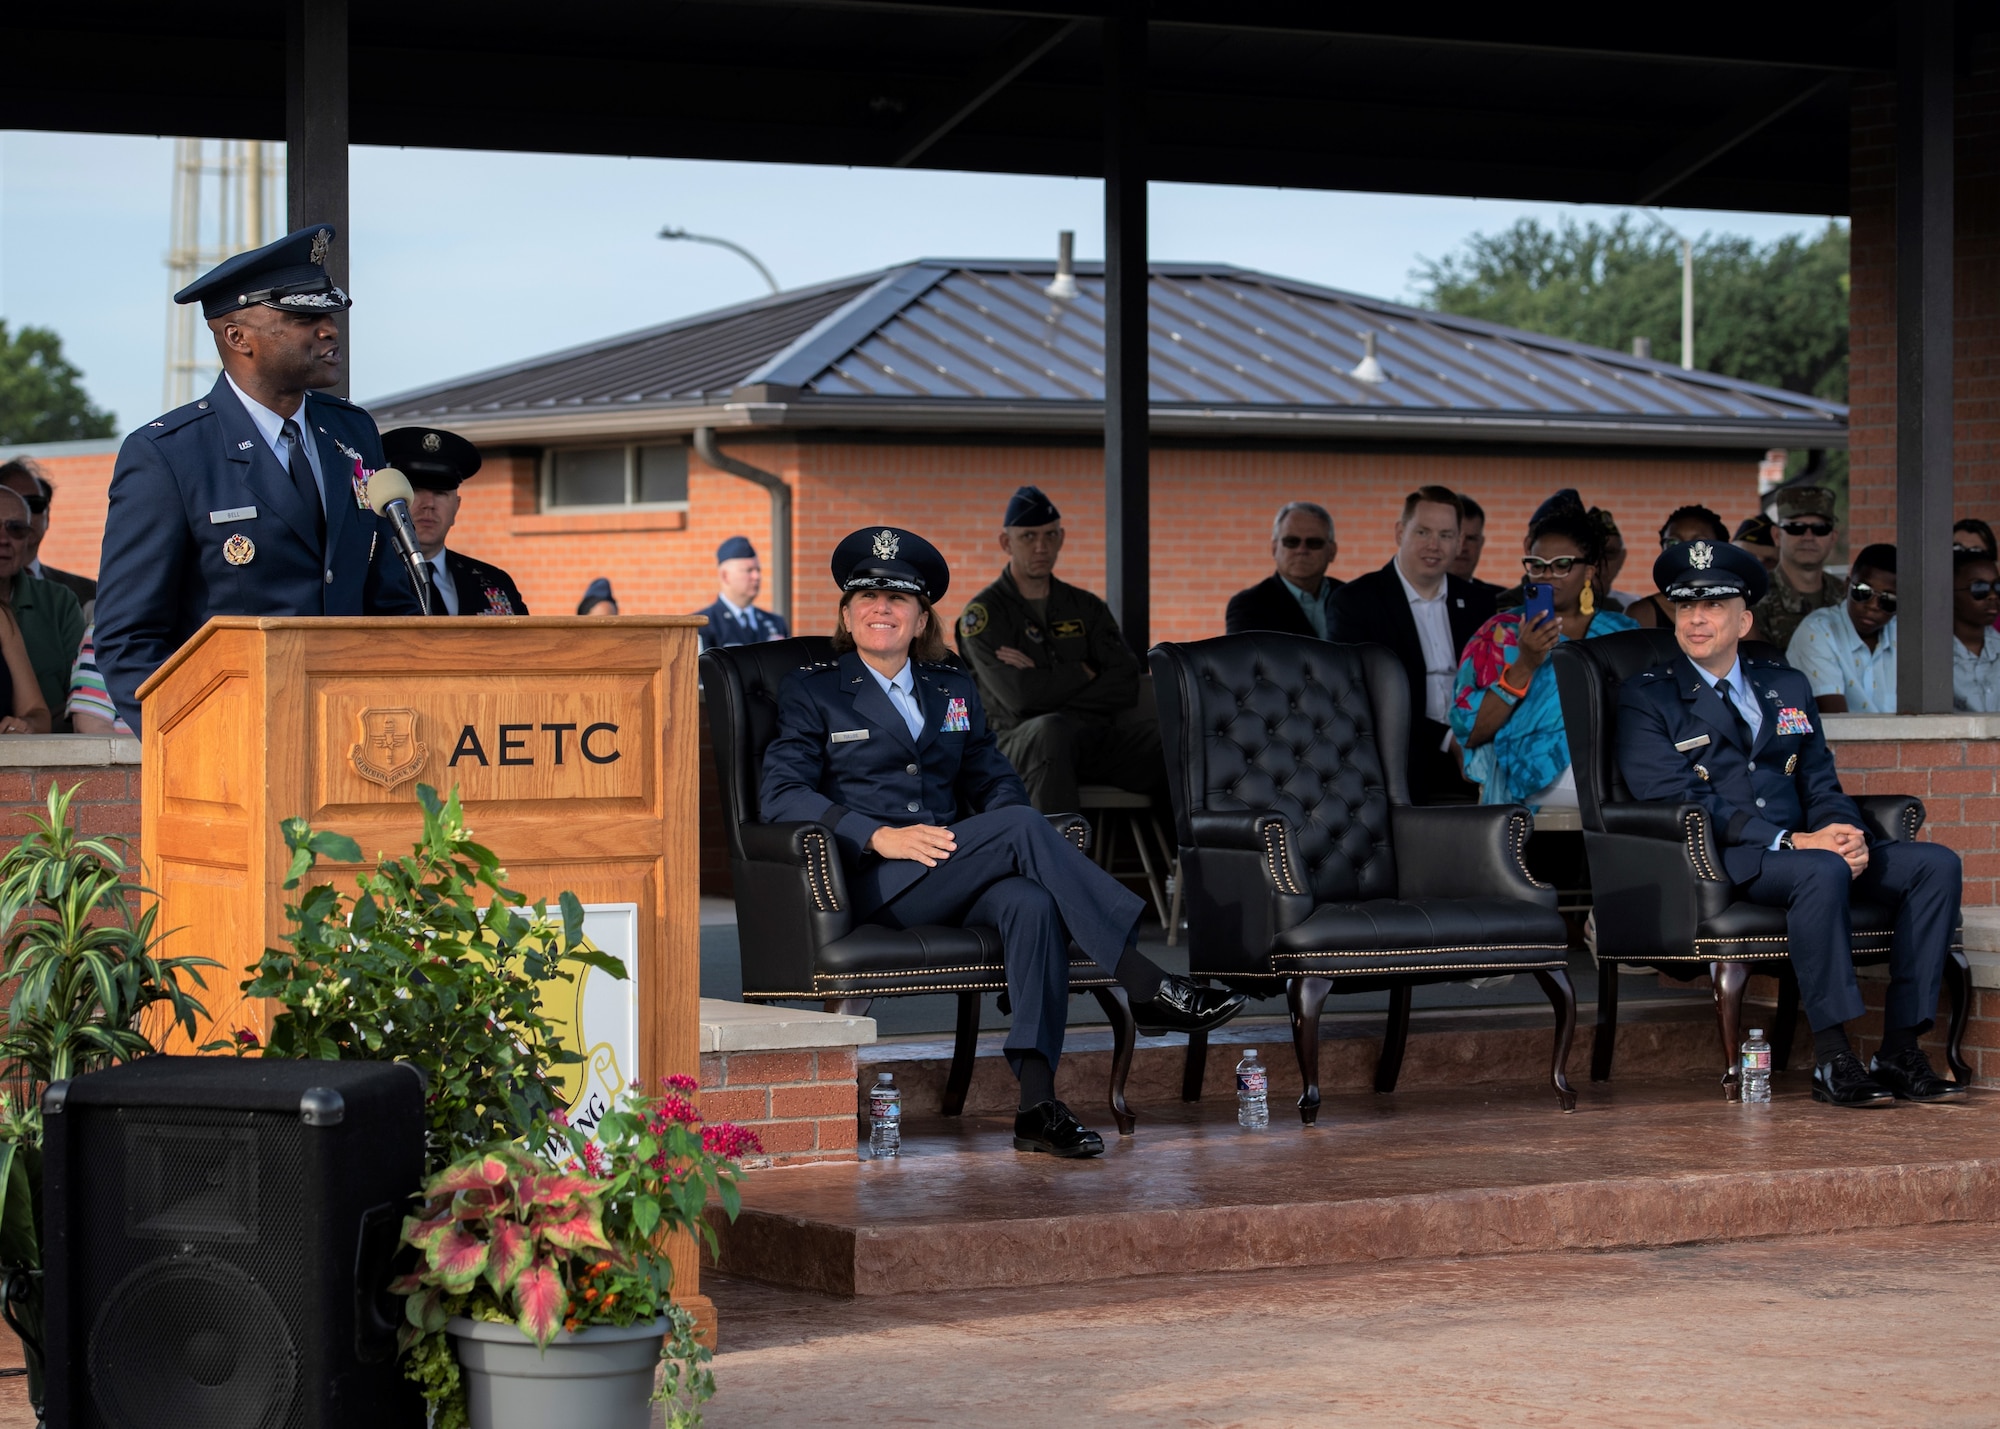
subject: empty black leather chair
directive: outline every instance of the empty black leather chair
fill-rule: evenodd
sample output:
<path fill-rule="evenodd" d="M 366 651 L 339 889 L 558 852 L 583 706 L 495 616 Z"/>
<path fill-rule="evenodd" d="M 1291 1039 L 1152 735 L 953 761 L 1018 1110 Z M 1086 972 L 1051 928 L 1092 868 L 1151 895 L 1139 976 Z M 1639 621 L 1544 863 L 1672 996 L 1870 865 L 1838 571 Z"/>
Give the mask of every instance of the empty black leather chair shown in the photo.
<path fill-rule="evenodd" d="M 1779 999 L 1771 1040 L 1775 1068 L 1787 1066 L 1798 1015 L 1799 988 L 1789 966 L 1785 910 L 1739 901 L 1726 873 L 1706 814 L 1698 805 L 1634 802 L 1617 765 L 1616 718 L 1620 683 L 1674 657 L 1678 646 L 1671 630 L 1641 629 L 1558 645 L 1553 657 L 1577 789 L 1592 887 L 1599 977 L 1599 1004 L 1592 1059 L 1592 1080 L 1608 1080 L 1615 1050 L 1619 964 L 1645 965 L 1686 980 L 1707 972 L 1712 978 L 1723 1052 L 1725 1089 L 1736 1086 L 1745 987 L 1752 972 L 1774 975 L 1779 979 Z M 1971 1002 L 1969 965 L 1956 939 L 1943 973 L 1951 1004 L 1946 1056 L 1955 1080 L 1969 1085 L 1972 1071 L 1960 1052 Z M 1891 840 L 1915 839 L 1925 819 L 1924 805 L 1911 795 L 1851 796 L 1876 835 Z M 1856 964 L 1886 963 L 1893 945 L 1894 909 L 1860 900 L 1853 902 L 1853 957 Z M 1744 642 L 1744 655 L 1776 659 L 1780 652 L 1763 642 Z"/>
<path fill-rule="evenodd" d="M 1246 633 L 1186 644 L 1161 644 L 1151 652 L 1187 896 L 1191 971 L 1260 996 L 1285 990 L 1304 1088 L 1299 1111 L 1309 1125 L 1317 1116 L 1319 1019 L 1327 995 L 1389 989 L 1392 1004 L 1375 1085 L 1393 1091 L 1404 1051 L 1414 985 L 1523 972 L 1534 973 L 1556 1011 L 1550 1078 L 1564 1111 L 1575 1105 L 1564 1068 L 1574 1030 L 1576 1001 L 1567 974 L 1567 928 L 1555 908 L 1556 890 L 1531 878 L 1520 856 L 1532 822 L 1520 806 L 1410 806 L 1404 750 L 1410 727 L 1407 674 L 1390 651 L 1278 633 Z"/>
<path fill-rule="evenodd" d="M 855 923 L 837 848 L 827 827 L 815 822 L 762 824 L 757 817 L 764 752 L 778 731 L 778 687 L 791 670 L 833 658 L 830 638 L 804 637 L 707 651 L 699 657 L 735 887 L 745 1001 L 821 1000 L 827 1011 L 863 1015 L 876 997 L 947 993 L 958 996 L 955 1050 L 942 1109 L 947 1116 L 961 1113 L 973 1073 L 982 993 L 1007 989 L 998 930 L 987 926 L 894 928 Z M 1127 995 L 1108 974 L 1072 945 L 1071 989 L 1091 991 L 1107 1014 L 1115 1039 L 1109 1103 L 1121 1134 L 1130 1134 L 1136 1122 L 1123 1097 L 1137 1034 Z M 1089 825 L 1075 813 L 1050 818 L 1082 850 Z"/>

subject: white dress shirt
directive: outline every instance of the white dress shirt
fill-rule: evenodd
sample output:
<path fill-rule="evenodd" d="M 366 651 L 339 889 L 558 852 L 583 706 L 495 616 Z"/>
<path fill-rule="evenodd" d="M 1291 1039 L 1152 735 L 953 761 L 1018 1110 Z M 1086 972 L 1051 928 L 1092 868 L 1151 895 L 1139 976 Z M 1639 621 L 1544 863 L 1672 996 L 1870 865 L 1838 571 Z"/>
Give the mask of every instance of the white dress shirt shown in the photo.
<path fill-rule="evenodd" d="M 283 437 L 283 426 L 287 419 L 252 399 L 225 372 L 225 378 L 245 408 L 257 430 L 275 456 L 281 469 L 289 473 L 289 456 Z M 307 419 L 306 404 L 303 400 L 298 411 L 291 420 L 297 423 L 303 448 L 319 492 L 323 511 L 326 505 L 325 482 L 316 443 Z"/>
<path fill-rule="evenodd" d="M 1872 651 L 1854 628 L 1846 601 L 1808 613 L 1798 626 L 1785 654 L 1789 663 L 1808 678 L 1814 696 L 1843 695 L 1850 713 L 1896 714 L 1897 698 L 1896 619 L 1891 618 L 1879 633 Z"/>
<path fill-rule="evenodd" d="M 924 722 L 921 706 L 914 692 L 913 665 L 907 660 L 895 677 L 886 677 L 865 661 L 864 666 L 886 693 L 892 704 L 902 716 L 913 738 L 920 738 Z"/>
<path fill-rule="evenodd" d="M 1449 586 L 1448 580 L 1441 581 L 1435 596 L 1426 598 L 1419 593 L 1396 564 L 1394 568 L 1405 592 L 1418 633 L 1426 671 L 1424 717 L 1442 724 L 1448 721 L 1458 667 L 1446 602 Z"/>
<path fill-rule="evenodd" d="M 441 549 L 435 558 L 427 558 L 427 564 L 431 567 L 434 584 L 445 606 L 446 614 L 456 616 L 460 614 L 460 601 L 454 580 L 450 573 L 445 550 Z"/>
<path fill-rule="evenodd" d="M 2000 713 L 2000 633 L 1988 628 L 1984 636 L 1982 651 L 1976 656 L 1954 637 L 1953 643 L 1953 684 L 1955 709 L 1981 713 Z"/>

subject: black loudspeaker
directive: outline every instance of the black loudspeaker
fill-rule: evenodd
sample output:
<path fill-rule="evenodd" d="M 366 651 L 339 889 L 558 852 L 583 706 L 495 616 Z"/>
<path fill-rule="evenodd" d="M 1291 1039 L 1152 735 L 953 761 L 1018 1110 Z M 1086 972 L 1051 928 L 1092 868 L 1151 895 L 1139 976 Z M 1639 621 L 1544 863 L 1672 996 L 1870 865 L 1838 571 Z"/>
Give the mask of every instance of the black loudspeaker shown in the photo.
<path fill-rule="evenodd" d="M 423 1429 L 423 1401 L 400 1371 L 394 1346 L 402 1301 L 385 1293 L 402 1223 L 422 1182 L 424 1083 L 417 1069 L 402 1064 L 190 1057 L 151 1057 L 48 1087 L 44 1100 L 45 1303 L 48 1422 L 63 1429 Z"/>

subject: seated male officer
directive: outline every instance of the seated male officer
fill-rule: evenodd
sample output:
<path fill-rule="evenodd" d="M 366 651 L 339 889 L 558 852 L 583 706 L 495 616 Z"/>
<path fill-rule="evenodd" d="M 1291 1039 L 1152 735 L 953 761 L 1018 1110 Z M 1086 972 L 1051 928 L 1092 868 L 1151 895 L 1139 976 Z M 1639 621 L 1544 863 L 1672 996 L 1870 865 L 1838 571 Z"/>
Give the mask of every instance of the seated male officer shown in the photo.
<path fill-rule="evenodd" d="M 452 432 L 418 427 L 402 427 L 383 434 L 382 443 L 388 463 L 406 474 L 414 492 L 408 505 L 430 584 L 430 613 L 435 616 L 486 615 L 526 615 L 530 612 L 512 577 L 502 569 L 447 548 L 446 541 L 460 509 L 459 485 L 478 471 L 483 461 L 475 445 Z"/>
<path fill-rule="evenodd" d="M 695 613 L 707 617 L 709 624 L 699 632 L 701 649 L 779 641 L 790 637 L 786 617 L 757 607 L 754 603 L 762 584 L 761 562 L 748 538 L 739 534 L 724 541 L 716 552 L 719 593 L 717 601 Z"/>
<path fill-rule="evenodd" d="M 1937 1076 L 1917 1044 L 1938 1005 L 1941 972 L 1959 913 L 1962 873 L 1958 854 L 1939 844 L 1872 840 L 1854 803 L 1842 792 L 1807 678 L 1776 659 L 1739 659 L 1738 646 L 1752 628 L 1752 610 L 1770 582 L 1758 558 L 1732 545 L 1699 540 L 1669 545 L 1654 564 L 1654 582 L 1673 607 L 1680 657 L 1627 681 L 1619 694 L 1618 758 L 1626 783 L 1637 800 L 1698 803 L 1706 810 L 1738 898 L 1787 910 L 1788 949 L 1814 1039 L 1813 1097 L 1840 1107 L 1881 1107 L 1898 1098 L 1927 1102 L 1957 1099 L 1965 1090 Z M 1864 1012 L 1851 957 L 1851 893 L 1897 908 L 1883 1044 L 1866 1069 L 1852 1051 L 1843 1024 Z"/>
<path fill-rule="evenodd" d="M 1048 813 L 1076 811 L 1079 783 L 1098 783 L 1152 796 L 1162 811 L 1169 806 L 1158 719 L 1138 711 L 1140 666 L 1106 604 L 1094 594 L 1056 579 L 1052 573 L 1065 538 L 1059 512 L 1037 486 L 1020 486 L 1008 503 L 998 544 L 1009 559 L 999 578 L 967 604 L 956 627 L 959 653 L 973 671 L 990 713 L 1000 748 L 1018 772 L 1036 809 Z"/>

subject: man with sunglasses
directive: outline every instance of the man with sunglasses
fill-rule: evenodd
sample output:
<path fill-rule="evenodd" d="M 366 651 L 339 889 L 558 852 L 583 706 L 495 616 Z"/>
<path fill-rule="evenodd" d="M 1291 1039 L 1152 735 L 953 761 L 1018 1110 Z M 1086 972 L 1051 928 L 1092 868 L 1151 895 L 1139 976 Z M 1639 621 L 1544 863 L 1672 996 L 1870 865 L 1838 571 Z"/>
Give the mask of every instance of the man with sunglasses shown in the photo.
<path fill-rule="evenodd" d="M 0 485 L 16 492 L 28 504 L 33 529 L 27 569 L 34 577 L 68 587 L 82 607 L 86 625 L 91 621 L 97 589 L 96 580 L 46 565 L 40 558 L 40 549 L 49 527 L 54 487 L 33 462 L 24 457 L 0 465 Z"/>
<path fill-rule="evenodd" d="M 1854 561 L 1845 589 L 1848 598 L 1843 605 L 1814 611 L 1802 620 L 1785 652 L 1789 663 L 1808 678 L 1821 713 L 1896 713 L 1896 667 L 1897 551 L 1893 545 L 1877 544 L 1864 548 Z"/>
<path fill-rule="evenodd" d="M 1801 622 L 1815 610 L 1840 606 L 1846 593 L 1842 582 L 1825 578 L 1824 567 L 1833 552 L 1837 529 L 1832 491 L 1814 485 L 1783 489 L 1776 495 L 1773 534 L 1777 549 L 1777 567 L 1771 572 L 1770 589 L 1754 610 L 1757 636 L 1783 650 L 1788 647 Z"/>
<path fill-rule="evenodd" d="M 1955 709 L 1974 713 L 2000 713 L 2000 634 L 1996 634 L 1994 623 L 2000 616 L 2000 564 L 1985 550 L 1955 548 L 1953 560 L 1953 688 Z"/>
<path fill-rule="evenodd" d="M 1225 611 L 1225 633 L 1269 631 L 1328 638 L 1332 593 L 1344 583 L 1326 574 L 1338 551 L 1332 517 L 1324 507 L 1306 500 L 1284 503 L 1273 520 L 1271 550 L 1276 569 L 1271 577 L 1231 597 Z"/>

